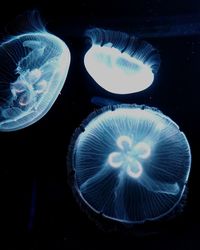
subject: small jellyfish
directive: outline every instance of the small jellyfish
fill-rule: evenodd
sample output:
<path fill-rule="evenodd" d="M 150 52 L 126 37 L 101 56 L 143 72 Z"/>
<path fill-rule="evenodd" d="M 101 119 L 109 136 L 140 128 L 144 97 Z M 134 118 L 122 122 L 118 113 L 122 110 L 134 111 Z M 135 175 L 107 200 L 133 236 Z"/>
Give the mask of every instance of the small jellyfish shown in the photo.
<path fill-rule="evenodd" d="M 88 72 L 95 81 L 103 88 L 111 93 L 120 94 L 127 94 L 141 91 L 149 87 L 153 82 L 155 73 L 158 71 L 160 63 L 160 57 L 157 50 L 153 46 L 146 42 L 139 39 L 134 36 L 130 36 L 125 33 L 114 31 L 95 28 L 94 29 L 90 29 L 86 32 L 86 36 L 90 38 L 92 45 L 90 49 L 85 53 L 84 62 L 85 66 Z"/>
<path fill-rule="evenodd" d="M 144 106 L 121 104 L 102 108 L 98 111 L 91 114 L 76 131 L 72 139 L 68 154 L 68 166 L 70 179 L 74 193 L 80 202 L 90 211 L 94 213 L 118 222 L 135 224 L 162 219 L 174 212 L 182 200 L 190 170 L 191 162 L 191 154 L 189 145 L 185 135 L 179 129 L 176 123 L 162 113 L 157 109 Z"/>
<path fill-rule="evenodd" d="M 0 131 L 11 131 L 21 129 L 34 123 L 46 114 L 53 104 L 58 96 L 64 84 L 68 72 L 70 61 L 70 52 L 66 44 L 56 36 L 45 31 L 37 31 L 16 36 L 5 42 L 0 45 Z"/>

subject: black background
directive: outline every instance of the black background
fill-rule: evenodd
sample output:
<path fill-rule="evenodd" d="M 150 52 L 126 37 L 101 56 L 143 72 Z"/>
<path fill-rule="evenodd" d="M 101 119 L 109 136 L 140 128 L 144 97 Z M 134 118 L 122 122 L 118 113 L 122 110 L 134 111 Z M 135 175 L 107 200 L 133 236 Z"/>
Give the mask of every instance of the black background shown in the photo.
<path fill-rule="evenodd" d="M 28 10 L 37 9 L 46 23 L 47 30 L 63 39 L 70 49 L 72 58 L 68 76 L 61 93 L 50 111 L 41 120 L 27 128 L 15 132 L 5 133 L 0 133 L 0 193 L 1 206 L 0 221 L 2 249 L 15 249 L 19 247 L 27 249 L 104 249 L 110 246 L 114 249 L 196 249 L 200 248 L 199 231 L 199 157 L 199 113 L 200 102 L 199 91 L 200 45 L 200 4 L 199 0 L 165 1 L 154 0 L 148 1 L 125 1 L 43 1 L 6 3 L 1 7 L 0 26 L 0 34 L 2 38 L 11 35 L 9 28 L 10 23 L 15 22 L 17 16 Z M 90 101 L 93 96 L 100 96 L 106 98 L 113 98 L 119 102 L 143 104 L 156 107 L 175 121 L 185 133 L 190 143 L 192 154 L 192 167 L 188 185 L 189 192 L 184 214 L 149 234 L 137 236 L 130 232 L 107 232 L 102 230 L 82 212 L 73 197 L 70 189 L 67 184 L 66 155 L 71 136 L 75 129 L 87 115 L 96 108 Z M 106 92 L 96 85 L 85 69 L 83 63 L 83 57 L 88 48 L 88 44 L 83 35 L 85 29 L 95 26 L 117 30 L 126 31 L 131 34 L 137 33 L 159 49 L 162 60 L 161 67 L 153 85 L 143 92 L 124 96 L 115 96 Z"/>

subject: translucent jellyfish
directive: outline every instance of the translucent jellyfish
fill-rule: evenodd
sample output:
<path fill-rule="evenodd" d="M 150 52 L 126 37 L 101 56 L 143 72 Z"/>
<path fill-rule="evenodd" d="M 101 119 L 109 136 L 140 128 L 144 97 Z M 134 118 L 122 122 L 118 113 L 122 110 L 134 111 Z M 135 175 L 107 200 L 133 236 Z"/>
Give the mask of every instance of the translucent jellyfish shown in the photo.
<path fill-rule="evenodd" d="M 0 126 L 0 131 L 9 131 L 21 129 L 34 123 L 46 114 L 53 104 L 58 96 L 64 84 L 68 72 L 70 61 L 70 51 L 64 42 L 56 36 L 44 31 L 40 32 L 31 32 L 16 36 L 5 42 L 0 45 Z"/>
<path fill-rule="evenodd" d="M 130 36 L 121 32 L 95 28 L 87 31 L 85 35 L 90 38 L 92 45 L 85 55 L 84 62 L 86 69 L 93 79 L 103 88 L 111 93 L 120 94 L 127 94 L 141 91 L 149 87 L 153 82 L 155 73 L 158 71 L 160 63 L 160 57 L 157 50 L 153 46 L 146 42 L 139 39 L 134 36 Z"/>
<path fill-rule="evenodd" d="M 185 135 L 173 121 L 158 110 L 153 108 L 135 105 L 125 105 L 123 104 L 105 107 L 96 112 L 91 114 L 76 131 L 73 137 L 69 152 L 68 163 L 72 186 L 74 192 L 81 204 L 85 206 L 88 210 L 101 215 L 112 220 L 131 224 L 147 222 L 165 218 L 175 211 L 182 199 L 186 186 L 190 170 L 191 160 L 190 148 Z"/>

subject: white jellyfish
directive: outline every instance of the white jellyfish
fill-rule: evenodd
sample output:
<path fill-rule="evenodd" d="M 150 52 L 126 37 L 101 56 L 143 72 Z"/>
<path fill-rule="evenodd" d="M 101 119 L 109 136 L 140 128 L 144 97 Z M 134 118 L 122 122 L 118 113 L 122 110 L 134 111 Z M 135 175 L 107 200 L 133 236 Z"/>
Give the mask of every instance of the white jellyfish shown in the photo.
<path fill-rule="evenodd" d="M 96 83 L 109 92 L 117 94 L 127 94 L 141 91 L 149 87 L 154 82 L 154 76 L 158 71 L 160 63 L 160 57 L 158 51 L 153 46 L 146 42 L 139 39 L 134 36 L 130 36 L 122 32 L 93 28 L 95 29 L 90 29 L 86 32 L 86 36 L 90 38 L 92 46 L 86 53 L 84 59 L 84 63 L 87 70 Z"/>
<path fill-rule="evenodd" d="M 171 119 L 159 111 L 153 108 L 135 105 L 116 105 L 105 107 L 90 115 L 76 132 L 72 138 L 72 142 L 70 146 L 68 164 L 71 180 L 73 190 L 80 203 L 85 205 L 88 211 L 92 211 L 112 220 L 127 223 L 142 223 L 149 220 L 154 221 L 162 218 L 168 215 L 178 207 L 183 196 L 190 171 L 191 161 L 191 156 L 190 147 L 186 137 L 179 129 L 178 125 L 174 123 Z"/>
<path fill-rule="evenodd" d="M 34 123 L 46 114 L 53 104 L 58 96 L 64 84 L 68 71 L 70 63 L 70 52 L 66 44 L 58 37 L 45 31 L 39 31 L 22 34 L 14 37 L 5 42 L 0 45 L 0 131 L 9 131 L 21 129 Z"/>

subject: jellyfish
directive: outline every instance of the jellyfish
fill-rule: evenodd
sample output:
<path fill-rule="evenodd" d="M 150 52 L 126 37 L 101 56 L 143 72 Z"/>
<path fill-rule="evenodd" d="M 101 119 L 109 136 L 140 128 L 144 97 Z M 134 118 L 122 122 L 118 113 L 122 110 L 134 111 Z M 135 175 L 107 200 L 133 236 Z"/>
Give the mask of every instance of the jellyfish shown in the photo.
<path fill-rule="evenodd" d="M 189 175 L 191 163 L 191 156 L 190 147 L 186 137 L 179 129 L 178 125 L 157 109 L 141 105 L 119 104 L 102 108 L 91 114 L 74 133 L 68 153 L 68 165 L 70 180 L 73 192 L 83 206 L 88 211 L 103 216 L 100 218 L 105 218 L 125 224 L 137 224 L 149 221 L 155 221 L 166 218 L 172 214 L 180 204 L 184 194 Z"/>
<path fill-rule="evenodd" d="M 11 131 L 21 129 L 34 123 L 46 114 L 57 98 L 64 84 L 68 72 L 70 61 L 70 52 L 66 44 L 58 37 L 45 31 L 38 31 L 36 32 L 30 32 L 15 36 L 0 45 L 0 131 Z"/>
<path fill-rule="evenodd" d="M 128 94 L 141 91 L 149 87 L 154 82 L 154 76 L 158 71 L 160 63 L 160 57 L 158 51 L 150 44 L 135 37 L 122 32 L 94 28 L 87 30 L 86 35 L 90 40 L 92 44 L 90 49 L 86 53 L 84 59 L 84 63 L 87 71 L 97 84 L 107 91 L 117 94 Z"/>

